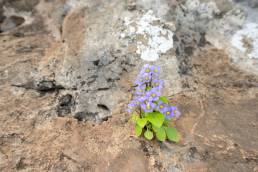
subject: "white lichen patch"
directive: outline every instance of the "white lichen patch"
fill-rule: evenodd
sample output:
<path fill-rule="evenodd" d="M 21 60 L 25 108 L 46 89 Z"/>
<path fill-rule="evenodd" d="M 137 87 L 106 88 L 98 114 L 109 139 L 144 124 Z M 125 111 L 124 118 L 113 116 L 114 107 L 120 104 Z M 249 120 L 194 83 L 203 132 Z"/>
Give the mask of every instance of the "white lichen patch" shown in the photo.
<path fill-rule="evenodd" d="M 152 11 L 149 11 L 141 17 L 139 18 L 134 18 L 130 19 L 126 18 L 124 19 L 124 23 L 126 28 L 124 32 L 119 35 L 123 38 L 127 37 L 133 40 L 132 42 L 136 44 L 137 49 L 136 53 L 139 54 L 142 59 L 148 61 L 156 61 L 160 56 L 160 55 L 165 53 L 172 48 L 173 48 L 173 33 L 168 27 L 164 28 L 165 24 L 160 21 L 162 20 L 156 17 L 155 17 Z"/>
<path fill-rule="evenodd" d="M 245 54 L 247 57 L 252 58 L 257 58 L 258 60 L 258 24 L 254 23 L 247 23 L 242 29 L 236 32 L 233 36 L 231 40 L 231 44 L 241 52 Z"/>

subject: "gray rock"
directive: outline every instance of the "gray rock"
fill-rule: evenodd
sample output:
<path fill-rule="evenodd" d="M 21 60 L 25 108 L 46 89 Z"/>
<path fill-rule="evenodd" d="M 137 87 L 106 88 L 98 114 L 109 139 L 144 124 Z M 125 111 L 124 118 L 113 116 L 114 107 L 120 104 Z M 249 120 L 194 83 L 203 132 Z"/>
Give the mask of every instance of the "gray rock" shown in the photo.
<path fill-rule="evenodd" d="M 73 95 L 67 94 L 65 96 L 64 94 L 61 98 L 60 96 L 57 107 L 57 112 L 58 116 L 62 117 L 65 116 L 66 116 L 71 113 L 73 108 L 75 104 L 74 100 L 72 96 Z"/>
<path fill-rule="evenodd" d="M 250 5 L 253 1 L 207 0 L 139 0 L 135 1 L 107 0 L 68 0 L 12 1 L 0 0 L 0 71 L 0 171 L 120 171 L 162 171 L 166 172 L 197 171 L 257 171 L 257 91 L 258 81 L 257 76 L 256 59 L 249 57 L 254 42 L 250 38 L 239 41 L 249 47 L 247 52 L 235 51 L 231 38 L 243 33 L 255 40 L 255 26 L 248 32 L 246 24 L 258 24 L 256 8 Z M 182 137 L 180 143 L 149 141 L 134 137 L 129 115 L 124 112 L 134 90 L 134 81 L 142 66 L 147 63 L 161 66 L 161 77 L 165 82 L 164 95 L 169 96 L 171 103 L 177 104 L 182 116 L 174 122 Z M 145 61 L 141 59 L 143 52 L 149 52 L 149 56 L 155 55 L 156 61 Z M 145 47 L 157 50 L 153 54 Z"/>

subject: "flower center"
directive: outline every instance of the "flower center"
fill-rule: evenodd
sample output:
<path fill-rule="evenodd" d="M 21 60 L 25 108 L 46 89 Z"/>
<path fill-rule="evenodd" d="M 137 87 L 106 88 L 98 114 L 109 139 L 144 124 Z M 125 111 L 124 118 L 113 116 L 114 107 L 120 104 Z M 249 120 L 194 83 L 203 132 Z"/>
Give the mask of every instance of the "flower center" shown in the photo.
<path fill-rule="evenodd" d="M 163 109 L 165 107 L 162 105 L 160 105 L 160 109 Z"/>
<path fill-rule="evenodd" d="M 150 105 L 147 105 L 147 109 L 150 110 L 151 109 Z"/>
<path fill-rule="evenodd" d="M 154 93 L 152 93 L 151 96 L 154 97 L 157 95 Z"/>
<path fill-rule="evenodd" d="M 159 83 L 157 82 L 156 81 L 155 86 L 159 86 Z"/>
<path fill-rule="evenodd" d="M 146 81 L 150 79 L 149 78 L 147 75 L 145 78 Z"/>
<path fill-rule="evenodd" d="M 158 72 L 157 69 L 154 69 L 154 72 L 157 73 Z"/>
<path fill-rule="evenodd" d="M 146 69 L 146 73 L 149 73 L 150 71 L 150 69 Z"/>
<path fill-rule="evenodd" d="M 170 112 L 166 112 L 167 115 L 170 115 Z"/>

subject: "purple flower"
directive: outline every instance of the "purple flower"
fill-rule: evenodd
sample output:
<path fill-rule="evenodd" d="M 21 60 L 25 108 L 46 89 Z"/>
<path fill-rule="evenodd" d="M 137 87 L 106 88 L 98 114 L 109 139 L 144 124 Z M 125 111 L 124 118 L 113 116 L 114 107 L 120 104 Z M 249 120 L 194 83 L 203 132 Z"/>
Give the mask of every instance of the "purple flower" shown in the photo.
<path fill-rule="evenodd" d="M 162 80 L 158 80 L 156 79 L 152 81 L 152 87 L 157 88 L 161 90 L 162 90 L 164 83 Z"/>
<path fill-rule="evenodd" d="M 135 82 L 138 86 L 143 85 L 146 83 L 148 83 L 153 80 L 157 80 L 158 79 L 158 75 L 160 70 L 161 69 L 157 66 L 145 64 L 143 68 L 140 73 L 137 77 L 137 78 L 136 82 Z"/>
<path fill-rule="evenodd" d="M 136 100 L 130 101 L 132 102 L 128 104 L 128 110 L 126 110 L 130 113 L 132 113 L 139 105 L 140 107 L 140 101 L 138 99 L 134 99 Z"/>
<path fill-rule="evenodd" d="M 140 86 L 144 84 L 145 83 L 143 77 L 139 75 L 137 78 L 137 79 L 135 83 L 137 86 Z"/>
<path fill-rule="evenodd" d="M 144 112 L 153 112 L 154 108 L 155 108 L 156 104 L 152 102 L 147 99 L 145 99 L 141 104 L 141 108 L 142 108 Z"/>
<path fill-rule="evenodd" d="M 135 110 L 136 106 L 136 104 L 133 100 L 132 102 L 128 104 L 128 109 L 126 110 L 130 113 L 131 113 Z"/>
<path fill-rule="evenodd" d="M 169 120 L 173 118 L 177 118 L 181 115 L 177 107 L 168 105 L 168 104 L 161 101 L 159 101 L 159 99 L 161 95 L 162 88 L 164 87 L 164 83 L 163 81 L 159 79 L 160 67 L 146 64 L 142 69 L 140 73 L 137 77 L 137 79 L 135 83 L 137 84 L 136 91 L 136 98 L 129 104 L 128 105 L 128 112 L 132 113 L 133 112 L 134 112 L 136 108 L 141 108 L 142 112 L 152 112 L 155 110 L 160 112 L 161 113 Z"/>
<path fill-rule="evenodd" d="M 148 93 L 147 91 L 147 96 L 148 96 L 150 101 L 155 101 L 159 100 L 160 94 L 161 96 L 160 90 L 156 88 L 152 88 Z"/>
<path fill-rule="evenodd" d="M 179 118 L 179 117 L 181 114 L 179 110 L 178 111 L 177 107 L 174 107 L 174 110 L 173 110 L 175 118 Z"/>
<path fill-rule="evenodd" d="M 150 74 L 152 74 L 153 68 L 153 66 L 148 64 L 145 64 L 142 69 L 140 73 L 140 75 L 144 75 L 145 73 Z"/>
<path fill-rule="evenodd" d="M 137 79 L 135 83 L 139 86 L 144 85 L 146 84 L 144 83 L 149 83 L 150 82 L 152 78 L 151 73 L 144 73 L 140 75 L 137 77 Z"/>
<path fill-rule="evenodd" d="M 165 114 L 166 108 L 167 110 L 167 105 L 165 104 L 161 101 L 160 100 L 156 108 L 156 110 L 157 110 L 161 113 Z"/>
<path fill-rule="evenodd" d="M 145 65 L 144 66 L 144 72 L 147 73 L 151 73 L 152 71 L 152 66 L 147 64 Z"/>
<path fill-rule="evenodd" d="M 149 102 L 148 96 L 147 98 L 146 95 L 142 95 L 144 96 L 137 96 L 135 99 L 135 103 L 136 101 L 137 107 L 143 108 L 142 107 L 142 105 L 145 103 Z"/>
<path fill-rule="evenodd" d="M 158 66 L 152 66 L 152 73 L 154 77 L 155 75 L 155 77 L 159 75 L 160 69 L 160 67 Z"/>
<path fill-rule="evenodd" d="M 144 83 L 149 83 L 151 80 L 151 74 L 150 73 L 146 73 L 142 76 Z"/>
<path fill-rule="evenodd" d="M 166 119 L 170 120 L 171 119 L 175 116 L 174 112 L 175 108 L 174 106 L 172 106 L 165 108 L 163 115 L 164 114 L 166 118 Z"/>
<path fill-rule="evenodd" d="M 143 95 L 145 92 L 145 90 L 146 86 L 144 85 L 139 85 L 136 89 L 136 94 L 139 96 Z"/>

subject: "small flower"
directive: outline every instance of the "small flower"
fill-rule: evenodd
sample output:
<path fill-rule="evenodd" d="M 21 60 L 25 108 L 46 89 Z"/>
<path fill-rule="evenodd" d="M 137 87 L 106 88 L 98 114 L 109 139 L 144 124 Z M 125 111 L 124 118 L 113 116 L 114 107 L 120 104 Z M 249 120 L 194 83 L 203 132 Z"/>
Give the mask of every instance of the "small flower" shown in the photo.
<path fill-rule="evenodd" d="M 130 101 L 132 102 L 128 104 L 128 110 L 126 110 L 130 113 L 132 113 L 136 108 L 140 106 L 140 99 L 139 99 L 135 98 L 137 99 Z"/>
<path fill-rule="evenodd" d="M 142 78 L 144 79 L 142 80 L 146 83 L 149 83 L 151 80 L 151 74 L 149 73 L 145 73 Z"/>
<path fill-rule="evenodd" d="M 165 109 L 163 114 L 165 115 L 166 119 L 170 119 L 169 120 L 173 118 L 175 116 L 174 112 L 175 108 L 174 106 L 170 106 L 172 107 L 168 107 Z"/>
<path fill-rule="evenodd" d="M 153 71 L 153 75 L 158 76 L 160 71 L 160 67 L 156 66 L 154 66 L 152 67 Z"/>
<path fill-rule="evenodd" d="M 174 107 L 173 114 L 174 112 L 175 118 L 179 118 L 179 117 L 181 114 L 179 110 L 178 111 L 177 107 Z"/>
<path fill-rule="evenodd" d="M 149 114 L 149 112 L 153 112 L 154 108 L 155 108 L 155 104 L 151 102 L 147 102 L 149 103 L 143 103 L 142 102 L 141 107 L 144 111 L 144 112 L 148 112 Z"/>
<path fill-rule="evenodd" d="M 147 93 L 148 98 L 149 96 L 150 101 L 155 101 L 159 100 L 159 98 L 161 94 L 159 90 L 159 89 L 154 88 L 152 89 L 148 92 Z"/>
<path fill-rule="evenodd" d="M 137 87 L 136 90 L 136 94 L 139 96 L 143 95 L 145 92 L 146 85 L 145 87 L 145 85 L 141 85 Z"/>
<path fill-rule="evenodd" d="M 152 74 L 153 68 L 152 70 L 153 66 L 152 65 L 146 64 L 143 66 L 143 68 L 140 73 L 140 75 L 144 75 L 145 73 L 150 74 Z"/>
<path fill-rule="evenodd" d="M 152 86 L 155 88 L 157 88 L 161 90 L 163 88 L 164 82 L 162 80 L 158 80 L 156 79 L 152 81 Z"/>
<path fill-rule="evenodd" d="M 133 100 L 132 102 L 128 104 L 128 109 L 126 110 L 130 113 L 132 113 L 135 109 L 137 105 L 136 104 Z"/>
<path fill-rule="evenodd" d="M 165 113 L 167 106 L 166 104 L 165 104 L 161 101 L 160 100 L 156 108 L 159 112 L 165 114 Z"/>
<path fill-rule="evenodd" d="M 152 66 L 150 65 L 145 65 L 144 68 L 144 72 L 147 73 L 152 73 Z"/>
<path fill-rule="evenodd" d="M 142 76 L 138 76 L 136 81 L 135 82 L 136 85 L 139 86 L 143 85 L 145 83 L 143 77 Z"/>

